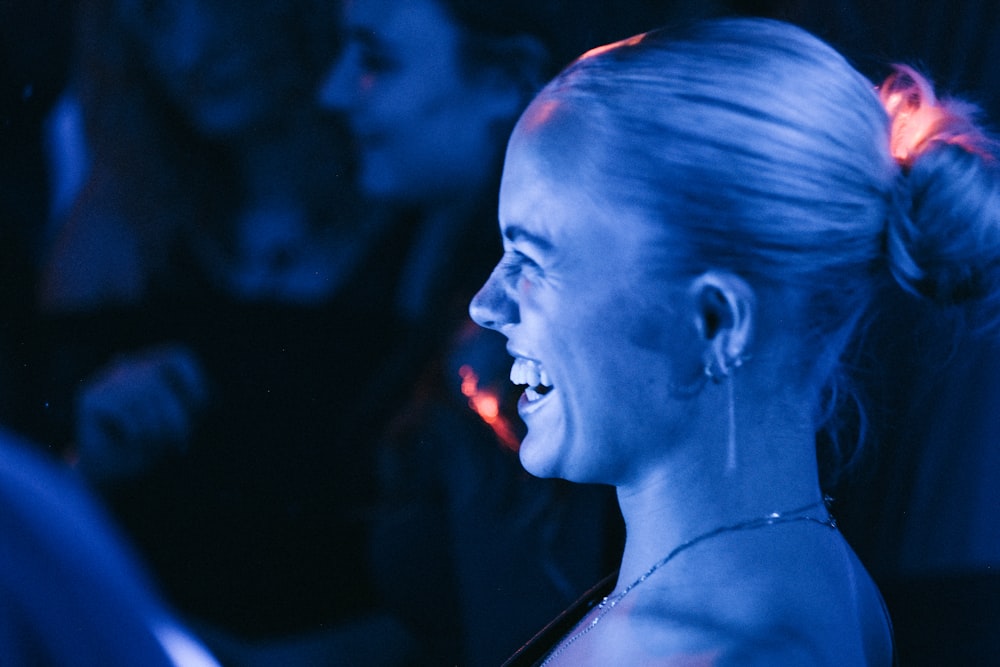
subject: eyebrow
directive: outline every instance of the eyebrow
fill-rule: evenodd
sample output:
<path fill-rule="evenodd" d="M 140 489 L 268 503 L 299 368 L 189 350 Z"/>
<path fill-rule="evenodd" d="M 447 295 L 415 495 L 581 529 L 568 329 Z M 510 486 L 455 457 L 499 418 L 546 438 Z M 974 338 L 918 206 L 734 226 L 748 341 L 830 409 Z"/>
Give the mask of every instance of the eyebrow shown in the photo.
<path fill-rule="evenodd" d="M 523 242 L 534 246 L 541 251 L 550 251 L 552 248 L 552 243 L 547 239 L 528 231 L 522 227 L 515 224 L 507 226 L 504 231 L 504 237 L 511 242 Z"/>

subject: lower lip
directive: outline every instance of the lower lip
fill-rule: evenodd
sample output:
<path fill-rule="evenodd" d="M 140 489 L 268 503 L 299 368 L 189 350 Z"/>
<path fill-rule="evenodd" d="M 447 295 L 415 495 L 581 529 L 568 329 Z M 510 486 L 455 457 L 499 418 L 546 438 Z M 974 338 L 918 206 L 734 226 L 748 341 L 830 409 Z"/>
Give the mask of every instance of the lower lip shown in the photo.
<path fill-rule="evenodd" d="M 551 397 L 555 390 L 550 390 L 547 394 L 536 400 L 530 400 L 525 392 L 522 393 L 518 401 L 518 412 L 522 417 L 531 414 L 539 409 L 541 405 L 545 403 Z"/>

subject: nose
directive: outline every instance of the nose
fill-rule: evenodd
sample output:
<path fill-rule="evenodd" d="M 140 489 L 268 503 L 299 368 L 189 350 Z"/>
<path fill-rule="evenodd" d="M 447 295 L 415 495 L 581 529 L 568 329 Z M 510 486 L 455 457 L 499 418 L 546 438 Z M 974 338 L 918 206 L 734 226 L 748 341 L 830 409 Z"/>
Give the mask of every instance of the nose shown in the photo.
<path fill-rule="evenodd" d="M 488 279 L 471 301 L 469 311 L 471 318 L 478 324 L 483 327 L 503 332 L 508 326 L 519 322 L 519 309 L 516 301 L 512 298 L 502 280 L 498 275 L 500 268 L 496 267 Z"/>
<path fill-rule="evenodd" d="M 321 84 L 318 93 L 319 102 L 322 107 L 335 111 L 344 111 L 349 109 L 357 99 L 359 92 L 358 48 L 349 43 L 344 48 L 332 64 Z"/>

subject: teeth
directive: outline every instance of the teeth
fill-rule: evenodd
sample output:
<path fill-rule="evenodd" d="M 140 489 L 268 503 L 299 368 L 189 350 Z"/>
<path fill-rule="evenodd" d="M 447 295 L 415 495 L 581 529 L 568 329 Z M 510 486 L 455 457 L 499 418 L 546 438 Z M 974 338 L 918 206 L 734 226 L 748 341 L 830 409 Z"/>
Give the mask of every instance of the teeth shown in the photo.
<path fill-rule="evenodd" d="M 517 358 L 512 366 L 510 376 L 511 382 L 516 385 L 521 385 L 536 386 L 539 382 L 539 368 L 537 363 L 523 358 Z"/>
<path fill-rule="evenodd" d="M 511 382 L 516 385 L 526 385 L 528 397 L 532 399 L 537 398 L 545 394 L 552 385 L 551 380 L 547 373 L 539 363 L 525 358 L 516 358 L 511 368 L 510 377 Z"/>

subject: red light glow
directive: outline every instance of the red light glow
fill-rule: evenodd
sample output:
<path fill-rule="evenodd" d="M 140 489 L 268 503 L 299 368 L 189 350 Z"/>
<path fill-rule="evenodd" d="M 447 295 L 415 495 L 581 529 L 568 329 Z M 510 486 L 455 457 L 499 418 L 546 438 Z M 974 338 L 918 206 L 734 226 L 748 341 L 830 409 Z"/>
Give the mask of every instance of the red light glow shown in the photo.
<path fill-rule="evenodd" d="M 914 161 L 933 141 L 958 145 L 968 152 L 977 154 L 987 160 L 991 159 L 990 151 L 983 148 L 988 143 L 969 117 L 971 109 L 953 101 L 939 101 L 928 81 L 913 69 L 897 64 L 895 73 L 888 77 L 879 90 L 880 99 L 891 120 L 890 150 L 893 157 L 903 166 L 911 166 Z"/>
<path fill-rule="evenodd" d="M 468 405 L 494 432 L 503 445 L 516 452 L 519 447 L 520 442 L 508 420 L 500 412 L 500 400 L 496 393 L 487 389 L 479 389 L 479 377 L 472 367 L 466 364 L 459 367 L 459 374 L 461 378 L 461 393 L 468 398 Z"/>

